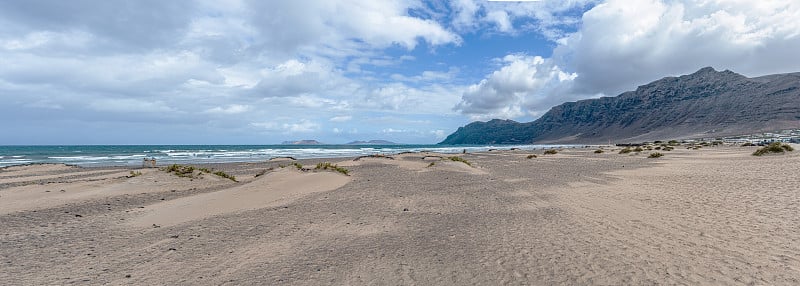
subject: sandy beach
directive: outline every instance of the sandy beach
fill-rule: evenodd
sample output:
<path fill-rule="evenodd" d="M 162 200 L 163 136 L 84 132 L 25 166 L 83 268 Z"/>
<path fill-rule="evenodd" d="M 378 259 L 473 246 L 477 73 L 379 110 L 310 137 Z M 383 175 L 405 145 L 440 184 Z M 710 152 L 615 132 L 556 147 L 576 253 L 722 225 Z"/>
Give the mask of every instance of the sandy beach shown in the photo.
<path fill-rule="evenodd" d="M 692 151 L 681 146 L 659 158 L 648 158 L 649 151 L 619 155 L 619 147 L 605 147 L 606 152 L 597 155 L 594 148 L 567 149 L 551 155 L 538 151 L 500 151 L 466 154 L 412 153 L 383 157 L 293 161 L 287 158 L 268 162 L 198 165 L 234 175 L 237 182 L 208 173 L 188 179 L 158 169 L 86 168 L 52 164 L 0 168 L 0 285 L 108 284 L 115 285 L 645 285 L 649 284 L 800 285 L 800 152 L 758 157 L 750 155 L 756 147 L 707 147 Z M 349 176 L 329 170 L 312 170 L 316 164 L 325 160 L 347 169 Z M 448 160 L 456 154 L 470 163 Z"/>

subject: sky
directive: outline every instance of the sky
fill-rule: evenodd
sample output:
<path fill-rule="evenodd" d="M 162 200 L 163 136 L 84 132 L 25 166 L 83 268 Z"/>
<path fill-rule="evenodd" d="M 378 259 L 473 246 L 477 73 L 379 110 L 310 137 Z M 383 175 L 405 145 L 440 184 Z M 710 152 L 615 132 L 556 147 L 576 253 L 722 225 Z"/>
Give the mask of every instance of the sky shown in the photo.
<path fill-rule="evenodd" d="M 525 122 L 535 120 L 553 106 L 569 101 L 615 95 L 660 78 L 691 73 L 706 66 L 752 76 L 800 71 L 800 0 L 701 0 L 553 0 L 506 2 L 479 0 L 428 1 L 424 0 L 298 0 L 294 1 L 144 0 L 0 1 L 0 145 L 143 144 L 275 144 L 288 140 L 313 139 L 333 144 L 359 140 L 381 139 L 404 143 L 436 143 L 468 122 L 496 118 Z"/>

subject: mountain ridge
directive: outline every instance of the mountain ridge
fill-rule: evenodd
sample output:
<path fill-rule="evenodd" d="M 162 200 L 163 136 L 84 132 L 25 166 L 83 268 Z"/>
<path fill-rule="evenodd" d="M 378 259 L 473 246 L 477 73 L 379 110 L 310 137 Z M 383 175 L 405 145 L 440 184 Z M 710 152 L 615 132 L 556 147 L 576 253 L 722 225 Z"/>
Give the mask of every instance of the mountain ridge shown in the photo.
<path fill-rule="evenodd" d="M 520 123 L 515 121 L 494 119 L 486 122 L 473 122 L 460 128 L 439 144 L 517 144 L 540 143 L 606 143 L 610 141 L 638 141 L 735 135 L 783 129 L 800 128 L 800 73 L 779 74 L 750 78 L 728 70 L 718 71 L 710 67 L 704 67 L 694 73 L 675 77 L 665 77 L 612 97 L 605 97 L 569 102 L 553 107 L 541 117 L 531 122 Z"/>

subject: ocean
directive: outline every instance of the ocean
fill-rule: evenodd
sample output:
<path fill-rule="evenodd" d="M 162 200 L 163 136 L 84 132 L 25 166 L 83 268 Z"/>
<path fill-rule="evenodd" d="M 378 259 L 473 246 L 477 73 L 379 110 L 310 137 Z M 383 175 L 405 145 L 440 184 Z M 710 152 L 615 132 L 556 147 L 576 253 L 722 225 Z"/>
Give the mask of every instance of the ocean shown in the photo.
<path fill-rule="evenodd" d="M 159 165 L 178 163 L 183 164 L 242 162 L 253 162 L 264 161 L 277 157 L 293 157 L 297 159 L 354 157 L 366 155 L 379 154 L 389 155 L 404 152 L 412 152 L 427 151 L 445 153 L 477 152 L 492 149 L 504 150 L 515 148 L 526 150 L 559 147 L 564 145 L 465 146 L 429 145 L 79 145 L 75 146 L 0 146 L 0 167 L 39 163 L 61 163 L 86 167 L 99 166 L 141 166 L 144 158 L 155 158 Z"/>

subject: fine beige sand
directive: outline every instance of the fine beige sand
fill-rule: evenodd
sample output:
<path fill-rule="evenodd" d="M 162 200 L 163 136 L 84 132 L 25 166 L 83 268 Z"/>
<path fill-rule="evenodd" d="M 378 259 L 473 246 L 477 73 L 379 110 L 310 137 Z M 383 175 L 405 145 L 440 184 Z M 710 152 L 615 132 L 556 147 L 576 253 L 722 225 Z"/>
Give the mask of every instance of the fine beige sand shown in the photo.
<path fill-rule="evenodd" d="M 371 285 L 640 285 L 645 284 L 800 285 L 800 152 L 756 157 L 750 155 L 756 148 L 728 146 L 690 150 L 680 147 L 660 158 L 646 158 L 650 152 L 619 154 L 610 146 L 600 155 L 592 149 L 568 149 L 551 156 L 539 151 L 499 151 L 470 154 L 411 153 L 382 158 L 307 160 L 282 159 L 259 163 L 204 165 L 236 176 L 238 182 L 208 174 L 194 178 L 181 178 L 157 169 L 135 169 L 143 174 L 134 177 L 126 168 L 81 168 L 62 165 L 37 165 L 0 168 L 0 285 Z M 309 169 L 322 160 L 347 168 L 350 175 Z M 447 157 L 459 156 L 469 161 L 472 167 Z M 303 171 L 290 164 L 296 162 L 305 166 Z"/>
<path fill-rule="evenodd" d="M 344 185 L 349 181 L 349 177 L 343 176 L 333 173 L 315 173 L 303 172 L 289 168 L 285 168 L 265 175 L 247 184 L 232 187 L 217 191 L 179 198 L 151 205 L 142 210 L 140 215 L 130 222 L 135 226 L 171 226 L 191 221 L 203 219 L 217 215 L 232 213 L 284 204 L 290 200 L 310 193 L 334 190 Z"/>

